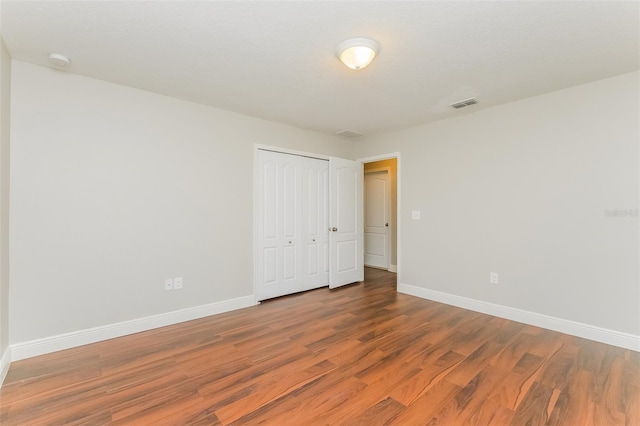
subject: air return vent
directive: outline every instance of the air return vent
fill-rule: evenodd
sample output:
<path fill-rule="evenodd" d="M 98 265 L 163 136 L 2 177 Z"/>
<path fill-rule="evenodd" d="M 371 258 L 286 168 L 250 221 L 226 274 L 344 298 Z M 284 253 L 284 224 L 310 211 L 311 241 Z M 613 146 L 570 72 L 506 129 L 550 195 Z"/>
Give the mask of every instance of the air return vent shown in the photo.
<path fill-rule="evenodd" d="M 479 103 L 478 102 L 478 100 L 474 98 L 470 98 L 470 99 L 463 100 L 452 104 L 450 106 L 456 109 L 464 108 L 465 107 Z"/>
<path fill-rule="evenodd" d="M 343 130 L 336 132 L 337 135 L 345 137 L 352 138 L 360 136 L 362 136 L 362 133 L 356 131 L 350 130 Z"/>

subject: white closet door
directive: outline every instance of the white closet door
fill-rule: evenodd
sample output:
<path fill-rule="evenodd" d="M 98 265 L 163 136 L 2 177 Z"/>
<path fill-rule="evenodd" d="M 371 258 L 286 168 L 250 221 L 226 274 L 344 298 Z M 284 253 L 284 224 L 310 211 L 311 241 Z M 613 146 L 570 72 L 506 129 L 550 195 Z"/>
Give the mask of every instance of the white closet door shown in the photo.
<path fill-rule="evenodd" d="M 303 268 L 304 278 L 302 285 L 302 290 L 327 286 L 329 282 L 329 217 L 329 161 L 303 157 L 303 222 L 304 248 L 303 252 L 304 264 Z"/>
<path fill-rule="evenodd" d="M 363 163 L 332 157 L 330 161 L 330 225 L 332 230 L 330 234 L 330 268 L 329 287 L 334 288 L 347 284 L 364 280 L 363 231 Z"/>
<path fill-rule="evenodd" d="M 300 291 L 296 286 L 302 280 L 302 258 L 301 223 L 302 157 L 266 151 L 259 151 L 259 162 L 260 182 L 258 207 L 259 211 L 258 232 L 259 237 L 258 274 L 257 296 L 259 300 L 275 297 Z"/>

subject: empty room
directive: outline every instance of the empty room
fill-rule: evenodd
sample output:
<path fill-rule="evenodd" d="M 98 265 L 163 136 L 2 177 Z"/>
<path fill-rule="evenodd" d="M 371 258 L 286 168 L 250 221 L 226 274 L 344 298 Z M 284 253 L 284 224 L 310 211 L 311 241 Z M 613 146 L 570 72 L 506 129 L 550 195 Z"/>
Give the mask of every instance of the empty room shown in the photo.
<path fill-rule="evenodd" d="M 0 0 L 0 425 L 465 425 L 640 425 L 640 1 L 18 1 Z"/>

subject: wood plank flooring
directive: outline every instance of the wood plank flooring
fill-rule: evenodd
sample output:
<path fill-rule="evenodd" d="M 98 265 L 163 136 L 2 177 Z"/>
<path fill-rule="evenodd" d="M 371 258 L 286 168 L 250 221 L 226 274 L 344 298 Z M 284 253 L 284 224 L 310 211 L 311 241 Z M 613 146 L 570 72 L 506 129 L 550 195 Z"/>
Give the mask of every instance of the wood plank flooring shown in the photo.
<path fill-rule="evenodd" d="M 0 424 L 5 425 L 97 425 L 108 424 L 151 425 L 383 425 L 463 425 L 640 425 L 640 353 L 396 293 L 395 274 L 367 268 L 365 283 L 334 290 L 321 289 L 269 301 L 253 307 L 13 363 L 0 393 Z"/>

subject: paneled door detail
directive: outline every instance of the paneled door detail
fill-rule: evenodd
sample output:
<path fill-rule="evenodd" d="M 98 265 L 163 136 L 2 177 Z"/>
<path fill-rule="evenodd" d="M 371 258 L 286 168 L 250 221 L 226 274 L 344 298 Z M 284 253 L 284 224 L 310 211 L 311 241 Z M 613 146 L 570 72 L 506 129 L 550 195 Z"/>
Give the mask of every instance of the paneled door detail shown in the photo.
<path fill-rule="evenodd" d="M 303 270 L 304 276 L 301 291 L 328 285 L 329 277 L 329 161 L 319 159 L 303 157 L 303 213 L 304 257 L 304 263 Z"/>
<path fill-rule="evenodd" d="M 363 164 L 339 158 L 331 157 L 330 162 L 330 244 L 329 287 L 333 288 L 364 280 L 363 253 L 363 225 L 362 221 L 363 209 Z"/>
<path fill-rule="evenodd" d="M 389 222 L 390 210 L 389 187 L 389 177 L 387 171 L 376 171 L 378 172 L 365 173 L 364 184 L 364 265 L 387 269 L 389 266 Z"/>
<path fill-rule="evenodd" d="M 258 261 L 258 271 L 259 279 L 256 291 L 258 300 L 262 300 L 296 292 L 296 285 L 302 278 L 302 243 L 301 239 L 302 225 L 301 221 L 302 167 L 302 157 L 265 151 L 259 151 L 259 163 L 260 183 L 258 201 L 259 216 L 258 225 L 259 244 Z"/>

